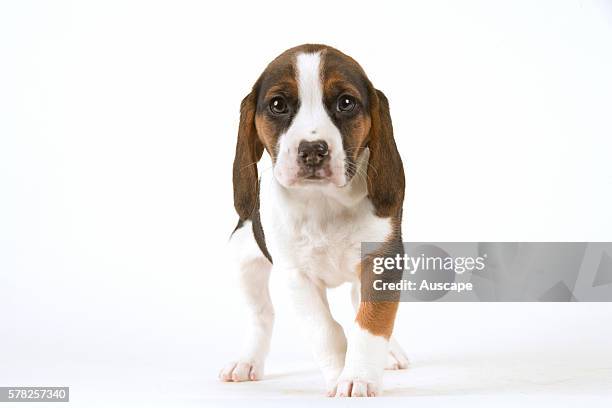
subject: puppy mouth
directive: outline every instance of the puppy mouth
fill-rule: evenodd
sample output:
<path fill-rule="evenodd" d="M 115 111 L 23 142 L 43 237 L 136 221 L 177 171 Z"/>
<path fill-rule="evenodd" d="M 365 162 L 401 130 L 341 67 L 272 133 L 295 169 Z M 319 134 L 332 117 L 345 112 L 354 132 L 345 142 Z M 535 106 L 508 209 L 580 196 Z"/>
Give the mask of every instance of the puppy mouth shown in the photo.
<path fill-rule="evenodd" d="M 326 177 L 321 177 L 313 176 L 311 177 L 307 177 L 300 180 L 302 185 L 313 185 L 317 184 L 318 185 L 331 183 L 330 179 Z"/>
<path fill-rule="evenodd" d="M 311 187 L 333 185 L 340 187 L 344 186 L 348 180 L 343 176 L 345 168 L 334 167 L 327 163 L 321 166 L 297 166 L 291 167 L 285 170 L 282 166 L 274 166 L 274 175 L 281 185 L 288 187 Z"/>
<path fill-rule="evenodd" d="M 307 182 L 312 183 L 316 183 L 329 182 L 333 175 L 329 168 L 309 169 L 311 168 L 302 168 L 298 173 L 297 178 L 298 180 Z"/>

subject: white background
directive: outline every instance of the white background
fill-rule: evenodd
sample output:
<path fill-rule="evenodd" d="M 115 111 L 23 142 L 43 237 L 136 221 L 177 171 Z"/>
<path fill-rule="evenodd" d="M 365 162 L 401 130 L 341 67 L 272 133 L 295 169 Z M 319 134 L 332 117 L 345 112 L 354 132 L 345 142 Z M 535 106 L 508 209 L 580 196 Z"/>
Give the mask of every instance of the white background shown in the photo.
<path fill-rule="evenodd" d="M 278 277 L 272 278 L 277 321 L 267 380 L 253 384 L 220 384 L 214 380 L 220 368 L 233 357 L 243 335 L 240 303 L 223 250 L 236 221 L 232 203 L 231 172 L 240 101 L 267 63 L 286 48 L 306 42 L 320 42 L 335 46 L 357 59 L 390 101 L 397 143 L 405 164 L 407 186 L 403 239 L 413 241 L 612 241 L 612 2 L 600 1 L 328 2 L 303 2 L 8 1 L 0 3 L 0 385 L 70 385 L 72 405 L 217 405 L 230 398 L 235 404 L 308 401 L 323 396 L 323 382 L 314 369 Z M 582 405 L 609 404 L 612 393 L 611 304 L 403 304 L 395 331 L 414 363 L 411 370 L 387 374 L 387 403 L 429 406 L 452 403 Z M 333 301 L 334 311 L 343 323 L 352 319 L 343 287 Z"/>

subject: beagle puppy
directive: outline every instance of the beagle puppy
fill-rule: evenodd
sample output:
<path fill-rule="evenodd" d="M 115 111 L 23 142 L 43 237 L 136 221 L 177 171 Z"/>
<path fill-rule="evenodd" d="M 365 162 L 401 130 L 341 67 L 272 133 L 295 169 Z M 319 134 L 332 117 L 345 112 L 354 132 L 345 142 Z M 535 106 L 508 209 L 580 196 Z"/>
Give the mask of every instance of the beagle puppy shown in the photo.
<path fill-rule="evenodd" d="M 380 395 L 383 368 L 405 368 L 408 362 L 403 351 L 391 336 L 398 304 L 397 299 L 386 301 L 360 300 L 360 282 L 363 267 L 371 268 L 371 263 L 361 261 L 361 242 L 382 242 L 377 252 L 386 254 L 401 246 L 401 221 L 404 192 L 404 173 L 401 159 L 395 144 L 387 99 L 381 91 L 375 89 L 358 63 L 350 57 L 329 46 L 306 44 L 287 50 L 270 63 L 241 103 L 239 128 L 233 170 L 234 205 L 240 219 L 229 243 L 235 250 L 242 290 L 250 310 L 251 323 L 244 353 L 221 370 L 221 381 L 249 381 L 261 379 L 269 348 L 274 316 L 268 288 L 269 275 L 272 269 L 286 276 L 297 316 L 327 383 L 328 396 L 351 397 Z M 356 318 L 347 335 L 330 313 L 325 290 L 351 282 Z M 257 166 L 264 150 L 270 155 L 274 167 L 259 176 Z"/>

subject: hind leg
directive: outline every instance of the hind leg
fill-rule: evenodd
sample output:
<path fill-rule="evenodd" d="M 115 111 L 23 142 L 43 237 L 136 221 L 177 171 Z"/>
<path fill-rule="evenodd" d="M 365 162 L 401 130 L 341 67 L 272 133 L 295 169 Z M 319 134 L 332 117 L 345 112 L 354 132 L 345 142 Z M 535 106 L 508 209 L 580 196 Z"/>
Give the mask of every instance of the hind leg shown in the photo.
<path fill-rule="evenodd" d="M 396 339 L 392 336 L 389 341 L 389 350 L 385 367 L 386 370 L 396 370 L 408 368 L 409 361 L 404 351 L 399 344 Z M 351 300 L 355 311 L 357 312 L 360 304 L 360 284 L 357 282 L 352 285 L 351 292 Z"/>
<path fill-rule="evenodd" d="M 237 261 L 238 276 L 241 292 L 245 299 L 249 316 L 248 326 L 245 330 L 246 337 L 243 350 L 236 359 L 227 364 L 221 371 L 219 375 L 220 380 L 234 382 L 259 380 L 263 377 L 265 360 L 268 354 L 274 319 L 274 312 L 270 297 L 268 285 L 272 264 L 263 256 L 253 236 L 251 222 L 247 221 L 233 233 L 230 243 Z"/>
<path fill-rule="evenodd" d="M 394 337 L 391 337 L 389 343 L 389 351 L 386 364 L 385 369 L 390 370 L 395 370 L 404 369 L 408 368 L 409 361 L 404 351 Z"/>

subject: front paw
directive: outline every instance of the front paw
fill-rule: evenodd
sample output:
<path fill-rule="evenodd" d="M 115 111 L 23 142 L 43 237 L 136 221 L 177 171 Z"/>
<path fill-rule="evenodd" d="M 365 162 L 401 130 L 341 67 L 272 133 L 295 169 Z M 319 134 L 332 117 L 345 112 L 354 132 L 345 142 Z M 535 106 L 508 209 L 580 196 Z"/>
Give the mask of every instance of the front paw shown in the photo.
<path fill-rule="evenodd" d="M 333 397 L 374 397 L 380 395 L 380 385 L 376 382 L 368 381 L 355 377 L 356 378 L 339 379 L 336 387 L 328 392 L 328 396 Z"/>
<path fill-rule="evenodd" d="M 229 382 L 256 381 L 263 378 L 263 364 L 251 361 L 238 361 L 229 363 L 226 367 L 223 368 L 219 374 L 220 381 Z"/>
<path fill-rule="evenodd" d="M 382 386 L 382 367 L 380 370 L 364 367 L 359 367 L 359 369 L 353 369 L 346 367 L 337 381 L 335 387 L 328 390 L 328 396 L 343 397 L 374 397 L 380 395 Z"/>

